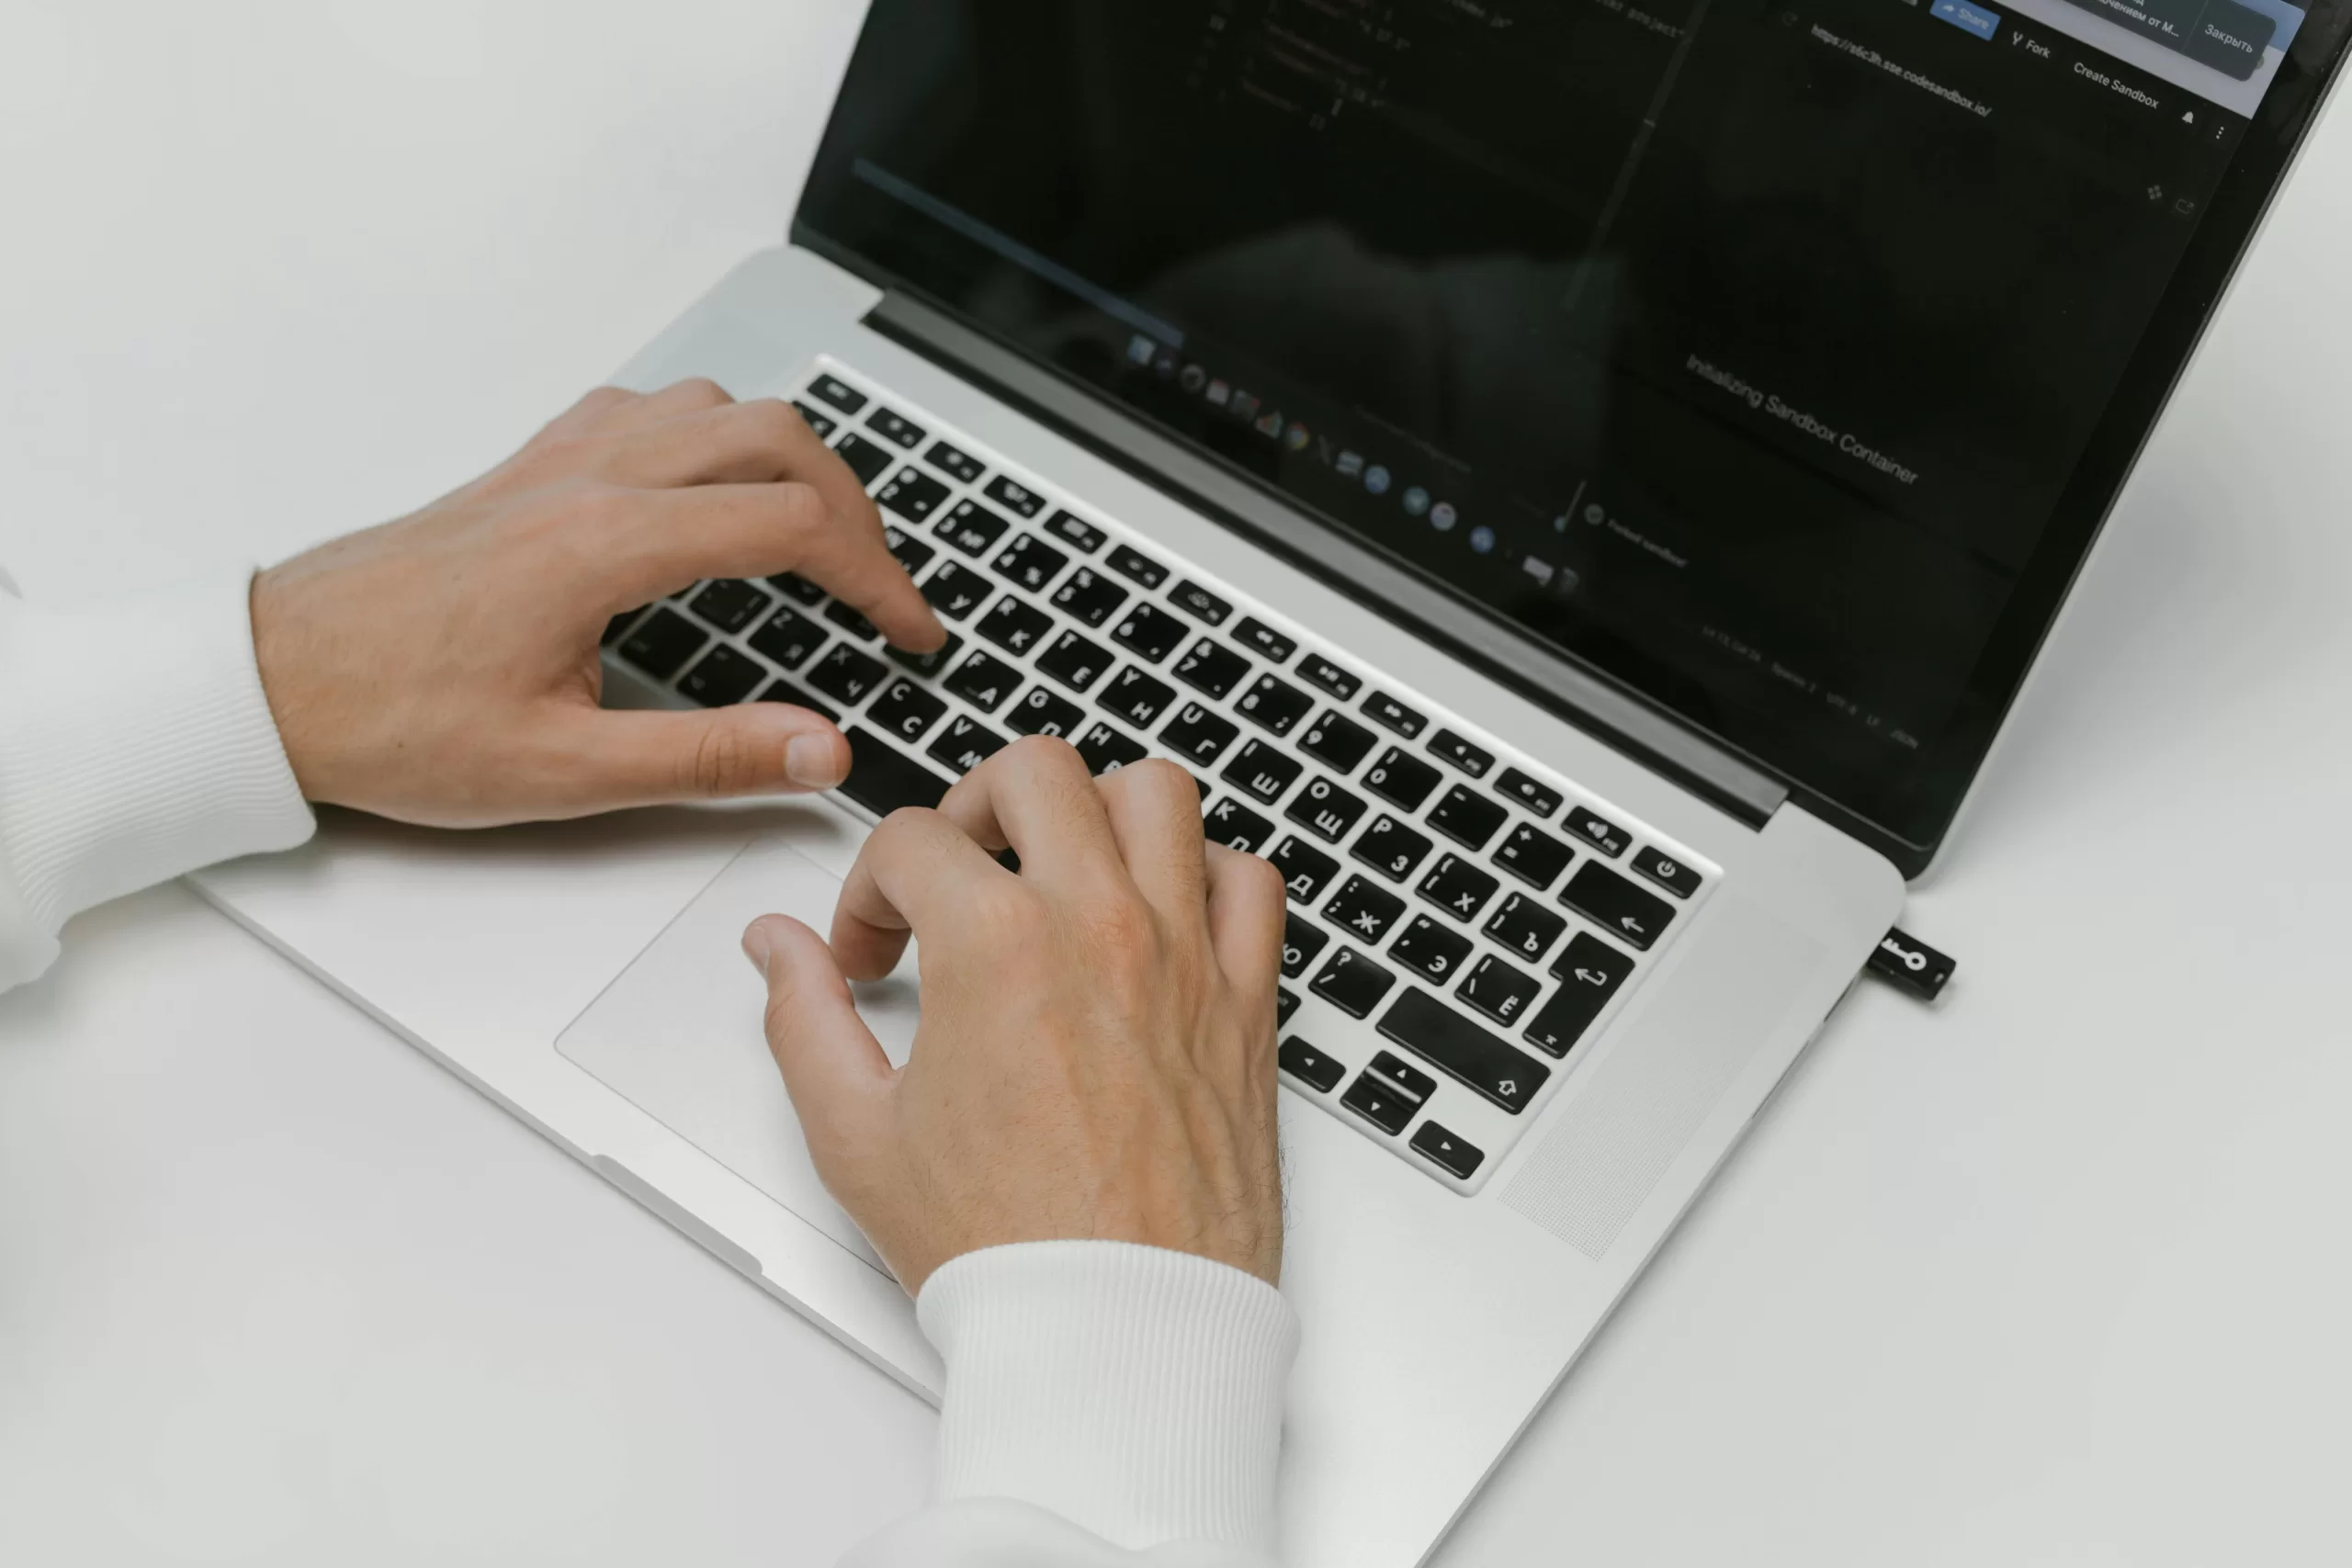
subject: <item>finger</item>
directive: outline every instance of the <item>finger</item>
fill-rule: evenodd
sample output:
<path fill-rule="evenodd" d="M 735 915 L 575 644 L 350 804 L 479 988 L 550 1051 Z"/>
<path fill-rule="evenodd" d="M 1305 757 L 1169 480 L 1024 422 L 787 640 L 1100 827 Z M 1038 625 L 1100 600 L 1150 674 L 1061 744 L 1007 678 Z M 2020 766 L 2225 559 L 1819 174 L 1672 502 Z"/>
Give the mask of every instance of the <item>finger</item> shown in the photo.
<path fill-rule="evenodd" d="M 680 416 L 634 427 L 614 441 L 604 465 L 605 476 L 616 483 L 642 488 L 670 488 L 715 483 L 755 483 L 794 479 L 811 483 L 839 510 L 861 517 L 871 512 L 878 530 L 880 514 L 844 462 L 814 432 L 794 406 L 773 399 L 688 411 Z"/>
<path fill-rule="evenodd" d="M 1093 886 L 1127 881 L 1119 843 L 1111 827 L 1105 801 L 1081 758 L 1066 741 L 1030 736 L 996 753 L 952 786 L 938 807 L 939 813 L 991 854 L 1009 847 L 1019 855 L 1023 875 L 1047 886 Z"/>
<path fill-rule="evenodd" d="M 839 1196 L 842 1168 L 861 1150 L 874 1147 L 871 1127 L 894 1082 L 894 1071 L 881 1047 L 857 1012 L 850 990 L 831 953 L 809 928 L 786 916 L 770 915 L 752 922 L 744 934 L 742 947 L 769 987 L 763 1029 L 820 1174 Z"/>
<path fill-rule="evenodd" d="M 649 393 L 624 393 L 622 398 L 606 405 L 594 423 L 594 433 L 609 438 L 628 433 L 665 424 L 685 417 L 732 405 L 734 399 L 715 382 L 704 378 L 689 378 Z"/>
<path fill-rule="evenodd" d="M 1204 904 L 1206 875 L 1199 788 L 1191 775 L 1172 762 L 1153 758 L 1104 775 L 1097 784 L 1109 825 L 1131 878 L 1148 900 L 1165 914 L 1189 922 L 1180 929 L 1197 930 Z"/>
<path fill-rule="evenodd" d="M 1281 874 L 1269 863 L 1256 856 L 1211 843 L 1206 849 L 1207 918 L 1211 944 L 1221 970 L 1240 994 L 1271 1007 L 1280 977 L 1285 932 L 1286 894 Z"/>
<path fill-rule="evenodd" d="M 703 578 L 760 578 L 791 570 L 812 579 L 868 617 L 896 647 L 921 653 L 942 647 L 947 634 L 888 548 L 879 526 L 840 516 L 812 485 L 786 482 L 668 490 L 602 490 L 594 492 L 603 525 L 591 531 L 592 547 L 606 586 L 607 615 L 639 605 Z"/>
<path fill-rule="evenodd" d="M 563 781 L 556 815 L 581 815 L 649 805 L 812 792 L 835 787 L 846 777 L 852 760 L 847 741 L 831 723 L 804 709 L 774 703 L 754 703 L 693 713 L 564 707 L 550 727 L 548 775 Z"/>
<path fill-rule="evenodd" d="M 939 812 L 910 808 L 892 814 L 868 838 L 843 885 L 831 929 L 831 948 L 844 974 L 860 980 L 881 979 L 897 967 L 910 935 L 920 939 L 925 930 L 944 921 L 984 926 L 995 919 L 1002 897 L 1022 895 L 1021 884 L 972 839 Z"/>

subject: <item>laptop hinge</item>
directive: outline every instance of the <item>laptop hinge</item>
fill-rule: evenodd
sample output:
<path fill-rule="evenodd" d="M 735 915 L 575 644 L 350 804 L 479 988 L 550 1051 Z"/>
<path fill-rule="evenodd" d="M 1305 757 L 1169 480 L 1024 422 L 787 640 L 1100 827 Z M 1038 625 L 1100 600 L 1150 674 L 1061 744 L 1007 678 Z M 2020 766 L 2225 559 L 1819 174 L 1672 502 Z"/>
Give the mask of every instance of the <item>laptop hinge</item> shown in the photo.
<path fill-rule="evenodd" d="M 1486 674 L 1673 779 L 1751 825 L 1760 827 L 1790 796 L 1784 783 L 1679 721 L 1260 485 L 1192 451 L 1103 400 L 939 310 L 897 291 L 888 291 L 865 323 L 973 382 L 1352 598 L 1371 601 Z"/>

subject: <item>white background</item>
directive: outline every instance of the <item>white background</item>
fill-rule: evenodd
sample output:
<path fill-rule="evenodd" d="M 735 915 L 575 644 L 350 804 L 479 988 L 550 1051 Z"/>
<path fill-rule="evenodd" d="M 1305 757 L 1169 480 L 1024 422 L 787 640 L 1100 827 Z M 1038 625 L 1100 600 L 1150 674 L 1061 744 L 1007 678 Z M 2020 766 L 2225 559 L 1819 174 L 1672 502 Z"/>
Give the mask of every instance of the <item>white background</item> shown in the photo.
<path fill-rule="evenodd" d="M 2352 1465 L 2346 1206 L 2352 1186 L 2344 811 L 2352 784 L 2352 451 L 2342 369 L 2352 355 L 2352 122 L 2340 114 L 2312 149 L 2153 448 L 1942 875 L 1908 919 L 1963 961 L 1949 1006 L 1934 1013 L 1872 987 L 1854 1001 L 1440 1557 L 1444 1563 L 2290 1563 L 2352 1558 L 2336 1492 Z M 933 1421 L 926 1409 L 176 888 L 78 920 L 53 976 L 0 1002 L 0 1562 L 821 1563 L 922 1496 Z M 108 599 L 396 514 L 465 479 L 616 365 L 746 251 L 778 237 L 859 17 L 850 4 L 590 0 L 0 0 L 0 559 L 40 598 Z"/>

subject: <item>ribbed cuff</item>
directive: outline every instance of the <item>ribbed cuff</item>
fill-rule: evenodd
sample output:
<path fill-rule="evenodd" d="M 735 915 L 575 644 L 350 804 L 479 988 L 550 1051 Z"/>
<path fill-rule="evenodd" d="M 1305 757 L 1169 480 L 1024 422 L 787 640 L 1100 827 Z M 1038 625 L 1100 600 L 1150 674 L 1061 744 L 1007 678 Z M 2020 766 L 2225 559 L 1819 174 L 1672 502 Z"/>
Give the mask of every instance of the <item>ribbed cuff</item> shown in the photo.
<path fill-rule="evenodd" d="M 56 930 L 77 911 L 218 861 L 302 843 L 314 828 L 279 739 L 255 666 L 250 615 L 250 570 L 207 581 L 166 602 L 99 613 L 48 613 L 0 600 L 0 987 L 39 973 L 54 958 Z"/>
<path fill-rule="evenodd" d="M 1070 1241 L 992 1247 L 955 1259 L 930 1277 L 918 1299 L 919 1322 L 947 1364 L 939 1483 L 941 1501 L 995 1496 L 1044 1506 L 1118 1546 L 1139 1549 L 1192 1540 L 1270 1551 L 1274 1535 L 1273 1495 L 1285 1386 L 1297 1345 L 1298 1321 L 1278 1292 L 1250 1274 L 1196 1256 L 1120 1243 Z"/>

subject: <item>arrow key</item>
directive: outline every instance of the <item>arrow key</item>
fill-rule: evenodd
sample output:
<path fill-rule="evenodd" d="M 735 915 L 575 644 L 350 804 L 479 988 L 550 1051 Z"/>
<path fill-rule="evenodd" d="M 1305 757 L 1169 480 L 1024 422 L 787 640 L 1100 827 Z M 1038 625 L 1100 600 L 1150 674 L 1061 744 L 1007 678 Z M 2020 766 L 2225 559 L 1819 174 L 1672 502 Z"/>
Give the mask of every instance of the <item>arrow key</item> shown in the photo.
<path fill-rule="evenodd" d="M 1409 1147 L 1458 1179 L 1466 1181 L 1472 1178 L 1483 1162 L 1484 1153 L 1432 1121 L 1424 1122 L 1410 1141 Z"/>

